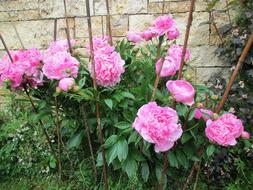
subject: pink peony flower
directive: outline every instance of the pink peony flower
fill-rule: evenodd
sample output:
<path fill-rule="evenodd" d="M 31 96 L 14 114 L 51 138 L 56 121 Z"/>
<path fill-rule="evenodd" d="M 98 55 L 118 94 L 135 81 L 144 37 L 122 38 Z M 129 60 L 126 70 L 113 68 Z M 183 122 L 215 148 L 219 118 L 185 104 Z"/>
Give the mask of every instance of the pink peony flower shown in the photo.
<path fill-rule="evenodd" d="M 180 68 L 181 58 L 182 60 L 182 55 L 183 47 L 178 45 L 175 45 L 175 44 L 171 46 L 168 50 L 168 55 L 172 57 L 176 60 L 177 70 Z M 189 61 L 190 57 L 190 53 L 188 49 L 186 49 L 185 60 L 185 62 Z"/>
<path fill-rule="evenodd" d="M 160 36 L 166 33 L 173 27 L 174 27 L 175 23 L 175 22 L 172 17 L 171 15 L 167 15 L 165 16 L 159 16 L 159 17 L 154 20 L 156 21 L 154 21 L 152 26 L 154 27 L 158 35 Z"/>
<path fill-rule="evenodd" d="M 3 85 L 4 82 L 10 82 L 10 86 L 13 88 L 23 88 L 22 84 L 30 83 L 28 84 L 34 87 L 36 87 L 42 84 L 41 73 L 40 71 L 42 56 L 39 50 L 38 50 L 34 48 L 26 50 L 11 51 L 11 56 L 13 60 L 13 64 L 6 53 L 0 61 L 0 85 Z"/>
<path fill-rule="evenodd" d="M 125 62 L 121 57 L 119 53 L 115 52 L 114 52 L 110 54 L 109 55 L 96 53 L 94 59 L 95 64 L 96 76 L 97 84 L 106 87 L 111 87 L 117 84 L 120 80 L 121 74 L 125 72 L 124 66 Z M 93 68 L 91 62 L 88 66 L 89 72 L 90 72 L 92 77 L 94 77 Z"/>
<path fill-rule="evenodd" d="M 72 89 L 75 83 L 74 79 L 72 78 L 64 78 L 60 80 L 59 83 L 58 87 L 62 90 L 66 92 Z"/>
<path fill-rule="evenodd" d="M 124 66 L 125 62 L 121 57 L 120 54 L 113 50 L 115 49 L 115 48 L 109 45 L 107 38 L 104 38 L 94 37 L 93 42 L 94 40 L 94 61 L 95 65 L 96 75 L 97 84 L 106 87 L 111 87 L 117 84 L 120 80 L 121 74 L 125 72 Z M 93 67 L 91 63 L 88 64 L 88 69 L 90 73 L 92 78 L 94 77 Z M 86 47 L 89 48 L 89 46 Z"/>
<path fill-rule="evenodd" d="M 213 113 L 211 110 L 205 109 L 201 109 L 197 108 L 195 109 L 195 113 L 194 117 L 195 119 L 199 119 L 202 118 L 206 121 L 210 119 L 212 117 Z"/>
<path fill-rule="evenodd" d="M 142 41 L 142 38 L 140 33 L 131 31 L 128 31 L 127 34 L 127 39 L 132 42 L 134 43 L 138 43 Z"/>
<path fill-rule="evenodd" d="M 140 34 L 142 38 L 146 41 L 148 41 L 152 39 L 152 38 L 157 36 L 155 29 L 152 27 L 150 28 L 149 28 L 143 32 L 140 33 L 142 34 Z"/>
<path fill-rule="evenodd" d="M 176 74 L 176 66 L 175 59 L 172 57 L 169 56 L 165 57 L 164 62 L 163 59 L 159 59 L 156 64 L 156 72 L 158 75 L 159 71 L 160 71 L 160 77 L 164 77 L 173 76 Z M 162 69 L 160 68 L 162 67 Z M 160 70 L 161 69 L 161 72 Z"/>
<path fill-rule="evenodd" d="M 178 38 L 180 34 L 180 33 L 177 27 L 175 26 L 171 28 L 170 28 L 168 32 L 167 31 L 167 36 L 169 40 L 173 40 Z"/>
<path fill-rule="evenodd" d="M 187 105 L 192 106 L 194 103 L 195 90 L 194 89 L 190 83 L 184 80 L 177 80 L 173 81 L 171 80 L 166 83 L 166 85 L 169 92 L 170 92 L 177 102 L 180 102 Z"/>
<path fill-rule="evenodd" d="M 108 36 L 104 37 L 98 37 L 94 36 L 93 39 L 93 45 L 94 53 L 107 54 L 113 53 L 112 52 L 116 49 L 112 46 L 110 46 L 109 41 L 108 43 L 109 38 Z M 90 46 L 88 45 L 85 47 L 88 49 L 88 53 L 90 53 Z"/>
<path fill-rule="evenodd" d="M 44 63 L 45 63 L 42 69 L 45 76 L 49 79 L 55 79 L 59 80 L 63 78 L 72 77 L 77 77 L 79 65 L 80 65 L 78 61 L 67 52 L 63 51 L 64 52 L 59 52 L 55 54 L 44 59 Z"/>
<path fill-rule="evenodd" d="M 244 131 L 243 131 L 241 135 L 241 137 L 245 139 L 249 139 L 250 138 L 250 134 L 248 132 Z"/>
<path fill-rule="evenodd" d="M 207 137 L 210 141 L 218 143 L 219 145 L 226 146 L 233 146 L 237 143 L 236 138 L 240 137 L 242 134 L 244 130 L 244 128 L 241 120 L 236 117 L 235 115 L 228 113 L 229 114 L 224 114 L 216 120 L 215 121 L 209 120 L 207 121 L 206 126 L 205 133 Z"/>
<path fill-rule="evenodd" d="M 132 125 L 133 128 L 147 141 L 155 144 L 155 152 L 163 152 L 168 150 L 172 148 L 174 144 L 181 136 L 183 131 L 180 124 L 178 124 L 178 117 L 177 112 L 173 109 L 169 107 L 163 107 L 157 106 L 156 102 L 151 102 L 144 105 L 138 110 L 136 119 Z"/>
<path fill-rule="evenodd" d="M 57 53 L 60 52 L 68 51 L 69 50 L 68 41 L 66 40 L 57 40 L 59 41 L 55 41 L 51 42 L 51 43 L 48 48 L 45 52 L 44 54 L 45 60 L 48 56 L 52 56 Z M 75 40 L 71 40 L 71 45 L 74 45 L 75 44 Z"/>

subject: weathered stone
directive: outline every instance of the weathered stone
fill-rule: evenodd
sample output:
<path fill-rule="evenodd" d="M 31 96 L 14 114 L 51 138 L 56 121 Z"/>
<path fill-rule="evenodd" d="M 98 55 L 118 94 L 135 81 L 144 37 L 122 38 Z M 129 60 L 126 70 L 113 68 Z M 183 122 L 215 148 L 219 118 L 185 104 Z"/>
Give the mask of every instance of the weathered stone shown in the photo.
<path fill-rule="evenodd" d="M 201 25 L 202 22 L 208 21 L 208 13 L 201 12 L 199 13 L 194 13 L 193 16 L 193 20 L 191 28 L 190 27 L 189 45 L 194 46 L 196 46 L 208 44 L 209 41 L 208 36 L 209 30 L 209 26 L 207 25 Z M 182 13 L 178 14 L 175 14 L 174 16 L 174 20 L 175 18 L 176 22 L 181 34 L 179 39 L 177 41 L 181 44 L 183 44 L 184 36 L 186 28 L 188 18 L 188 14 L 186 13 Z"/>
<path fill-rule="evenodd" d="M 116 16 L 111 16 L 111 22 L 112 36 L 116 36 L 118 37 L 120 36 L 124 36 L 126 31 L 128 30 L 128 16 L 126 15 L 114 15 Z M 108 34 L 107 29 L 107 23 L 106 16 L 103 16 L 103 24 L 104 34 Z"/>
<path fill-rule="evenodd" d="M 38 9 L 38 0 L 1 0 L 0 9 L 0 11 L 10 11 L 21 10 L 25 10 Z"/>
<path fill-rule="evenodd" d="M 39 19 L 39 15 L 38 10 L 24 10 L 20 11 L 16 11 L 4 12 L 0 12 L 0 22 L 5 21 L 11 21 L 28 20 L 32 20 Z"/>
<path fill-rule="evenodd" d="M 39 8 L 40 16 L 43 18 L 59 18 L 64 17 L 65 14 L 64 9 L 64 4 L 62 0 L 39 0 Z M 85 0 L 66 0 L 67 10 L 67 15 L 68 17 L 81 16 L 86 16 L 86 7 Z M 93 13 L 93 4 L 91 0 L 90 5 L 91 16 Z"/>
<path fill-rule="evenodd" d="M 16 49 L 21 48 L 21 46 L 19 42 L 13 26 L 10 22 L 2 22 L 1 25 L 0 29 L 0 33 L 1 33 L 6 43 L 8 48 L 11 49 Z M 4 48 L 1 42 L 0 45 L 0 49 L 2 49 L 3 51 Z M 19 29 L 18 32 L 20 32 Z"/>
<path fill-rule="evenodd" d="M 53 20 L 41 20 L 39 21 L 22 21 L 17 23 L 16 25 L 17 29 L 19 32 L 22 40 L 25 47 L 26 48 L 37 47 L 35 48 L 43 49 L 47 48 L 48 44 L 53 40 L 53 28 L 54 28 L 53 24 Z"/>
<path fill-rule="evenodd" d="M 148 8 L 148 12 L 151 13 L 162 13 L 163 7 L 164 6 L 164 13 L 166 14 L 171 13 L 175 13 L 188 12 L 189 10 L 190 5 L 190 1 L 181 1 L 177 2 L 165 2 L 163 6 L 163 3 L 161 2 L 149 3 Z"/>
<path fill-rule="evenodd" d="M 211 67 L 215 67 L 219 66 L 220 67 L 224 66 L 228 66 L 230 65 L 226 65 L 220 58 L 215 55 L 215 51 L 217 48 L 217 46 L 213 46 L 203 45 L 204 46 L 190 47 L 188 48 L 190 52 L 190 58 L 189 65 L 191 66 L 195 66 L 200 67 L 198 66 Z"/>
<path fill-rule="evenodd" d="M 87 20 L 86 18 L 75 18 L 76 33 L 76 37 L 79 38 L 89 37 L 88 31 L 88 27 Z M 102 17 L 98 16 L 96 16 L 91 18 L 92 28 L 93 35 L 102 35 L 102 26 L 103 28 L 102 21 Z"/>
<path fill-rule="evenodd" d="M 132 15 L 130 16 L 129 17 L 129 30 L 132 31 L 142 31 L 146 29 L 150 26 L 152 22 L 155 18 L 155 16 L 153 15 Z"/>
<path fill-rule="evenodd" d="M 219 68 L 215 67 L 217 68 L 197 68 L 196 75 L 196 83 L 199 84 L 203 84 L 210 79 L 211 76 L 215 74 L 219 74 L 220 77 L 221 75 L 224 79 L 228 79 L 228 78 L 230 74 L 231 73 L 230 68 L 218 67 Z"/>
<path fill-rule="evenodd" d="M 66 20 L 64 19 L 58 19 L 57 22 L 57 39 L 67 39 L 66 29 L 67 25 L 66 24 Z M 70 31 L 70 36 L 71 38 L 75 38 L 75 22 L 74 18 L 68 18 L 69 29 Z M 53 31 L 54 31 L 52 27 L 51 31 L 52 37 L 53 35 Z"/>
<path fill-rule="evenodd" d="M 114 15 L 115 14 L 132 14 L 143 13 L 147 13 L 147 0 L 109 0 L 110 10 L 110 14 Z M 98 0 L 94 0 L 95 14 L 96 15 L 106 15 L 106 6 L 105 1 Z"/>

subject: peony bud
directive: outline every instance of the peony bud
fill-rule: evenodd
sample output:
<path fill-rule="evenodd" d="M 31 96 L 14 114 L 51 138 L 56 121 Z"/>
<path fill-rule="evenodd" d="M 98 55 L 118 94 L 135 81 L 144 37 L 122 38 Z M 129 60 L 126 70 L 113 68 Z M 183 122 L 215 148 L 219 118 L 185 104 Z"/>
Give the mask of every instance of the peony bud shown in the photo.
<path fill-rule="evenodd" d="M 241 137 L 245 139 L 249 139 L 250 138 L 250 134 L 248 132 L 244 131 L 243 131 L 241 135 Z"/>

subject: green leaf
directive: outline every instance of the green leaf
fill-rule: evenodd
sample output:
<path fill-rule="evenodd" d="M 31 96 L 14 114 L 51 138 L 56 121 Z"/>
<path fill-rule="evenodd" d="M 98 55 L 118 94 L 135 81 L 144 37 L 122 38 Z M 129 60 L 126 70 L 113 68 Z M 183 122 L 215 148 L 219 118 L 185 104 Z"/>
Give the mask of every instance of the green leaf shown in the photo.
<path fill-rule="evenodd" d="M 174 167 L 178 168 L 178 162 L 176 157 L 174 153 L 175 152 L 169 152 L 168 155 L 169 162 L 172 167 Z"/>
<path fill-rule="evenodd" d="M 189 161 L 187 159 L 185 155 L 182 151 L 178 150 L 176 152 L 176 156 L 179 163 L 181 165 L 186 169 L 187 169 L 189 165 Z"/>
<path fill-rule="evenodd" d="M 138 134 L 134 131 L 135 132 L 132 132 L 128 140 L 128 144 L 133 143 L 131 142 L 136 142 L 137 138 L 138 138 Z"/>
<path fill-rule="evenodd" d="M 124 168 L 128 176 L 128 177 L 132 177 L 136 174 L 137 164 L 135 160 L 130 157 L 131 158 L 126 159 L 125 164 L 124 162 L 125 167 Z"/>
<path fill-rule="evenodd" d="M 177 112 L 179 116 L 186 116 L 188 109 L 186 105 L 182 104 L 177 104 L 176 107 Z"/>
<path fill-rule="evenodd" d="M 128 152 L 128 144 L 126 140 L 125 139 L 121 139 L 117 142 L 116 147 L 117 145 L 117 155 L 120 162 L 121 162 L 127 158 Z"/>
<path fill-rule="evenodd" d="M 99 152 L 97 156 L 97 161 L 96 166 L 101 167 L 99 166 L 103 166 L 103 161 L 102 152 Z"/>
<path fill-rule="evenodd" d="M 148 162 L 145 162 L 141 164 L 141 171 L 142 177 L 145 183 L 146 182 L 147 182 L 149 177 L 149 173 L 150 173 L 149 167 L 147 163 Z"/>
<path fill-rule="evenodd" d="M 181 143 L 184 144 L 192 138 L 192 136 L 188 133 L 184 133 L 181 138 Z"/>
<path fill-rule="evenodd" d="M 83 131 L 81 132 L 80 132 L 76 134 L 68 141 L 67 145 L 68 149 L 70 149 L 76 147 L 80 145 L 83 137 L 84 135 Z"/>
<path fill-rule="evenodd" d="M 191 121 L 194 117 L 195 113 L 195 109 L 192 109 L 190 112 L 188 119 L 188 121 Z"/>
<path fill-rule="evenodd" d="M 130 128 L 131 124 L 127 122 L 123 121 L 121 122 L 120 122 L 114 125 L 115 127 L 121 129 L 125 129 Z"/>
<path fill-rule="evenodd" d="M 105 99 L 104 101 L 107 106 L 112 110 L 113 106 L 113 101 L 110 99 Z"/>
<path fill-rule="evenodd" d="M 215 151 L 215 146 L 213 145 L 209 145 L 206 150 L 207 155 L 208 157 L 212 156 Z"/>
<path fill-rule="evenodd" d="M 108 162 L 108 164 L 111 164 L 117 156 L 117 144 L 114 145 L 110 148 L 108 149 L 110 150 L 106 151 L 106 159 Z"/>
<path fill-rule="evenodd" d="M 132 93 L 128 92 L 123 92 L 120 94 L 124 97 L 129 98 L 135 100 L 135 97 Z"/>
<path fill-rule="evenodd" d="M 118 136 L 116 135 L 111 135 L 110 137 L 106 139 L 105 144 L 106 148 L 107 148 L 115 144 L 118 139 Z"/>

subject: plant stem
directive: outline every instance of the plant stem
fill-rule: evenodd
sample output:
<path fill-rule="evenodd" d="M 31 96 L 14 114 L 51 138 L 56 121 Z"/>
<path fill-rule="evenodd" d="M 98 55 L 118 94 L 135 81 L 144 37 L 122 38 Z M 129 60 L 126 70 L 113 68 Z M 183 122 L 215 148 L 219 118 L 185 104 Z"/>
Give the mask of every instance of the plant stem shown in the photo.
<path fill-rule="evenodd" d="M 101 146 L 102 150 L 103 166 L 103 170 L 104 188 L 106 190 L 108 190 L 108 182 L 106 165 L 105 150 L 104 144 L 103 133 L 101 126 L 100 109 L 99 100 L 96 100 L 96 112 L 97 122 L 97 126 L 99 133 L 99 139 Z M 90 7 L 89 0 L 86 0 L 86 7 L 88 26 L 89 39 L 90 47 L 90 53 L 91 61 L 93 69 L 94 76 L 93 77 L 93 87 L 95 91 L 97 91 L 96 74 L 96 70 L 94 61 L 94 57 L 93 40 L 92 29 L 90 11 Z"/>
<path fill-rule="evenodd" d="M 58 161 L 59 177 L 60 181 L 62 178 L 62 170 L 61 155 L 61 128 L 59 114 L 59 109 L 57 97 L 55 97 L 55 104 L 56 120 L 56 125 L 57 139 L 58 147 L 57 145 L 58 151 L 58 157 L 59 163 Z"/>
<path fill-rule="evenodd" d="M 84 108 L 84 106 L 82 106 L 84 121 L 84 128 L 86 132 L 88 142 L 91 155 L 93 168 L 95 177 L 95 181 L 97 181 L 98 176 L 98 172 L 97 170 L 94 156 L 93 149 L 91 141 L 89 128 L 87 120 L 87 116 L 86 112 Z"/>
<path fill-rule="evenodd" d="M 215 21 L 213 13 L 211 13 L 212 21 L 212 23 L 217 34 L 221 42 L 222 43 L 223 43 L 223 39 L 216 24 Z"/>
<path fill-rule="evenodd" d="M 222 109 L 224 105 L 226 100 L 227 100 L 229 93 L 236 78 L 242 65 L 243 65 L 245 59 L 253 43 L 253 34 L 252 32 L 246 44 L 240 57 L 238 61 L 235 69 L 225 90 L 224 94 L 220 102 L 216 111 L 217 114 L 219 114 Z"/>
<path fill-rule="evenodd" d="M 197 161 L 195 161 L 192 168 L 191 167 L 190 173 L 187 178 L 186 182 L 184 183 L 183 190 L 187 190 L 188 188 L 188 186 L 192 177 L 197 165 Z"/>
<path fill-rule="evenodd" d="M 152 94 L 151 99 L 150 101 L 154 101 L 155 99 L 156 93 L 160 78 L 160 73 L 162 69 L 164 60 L 162 60 L 162 64 L 160 68 L 159 69 L 158 74 L 157 72 L 156 77 L 154 85 Z M 156 62 L 160 59 L 161 53 L 161 48 L 163 40 L 159 40 L 159 43 L 157 49 L 157 55 L 155 61 Z"/>
<path fill-rule="evenodd" d="M 164 183 L 164 179 L 166 175 L 168 166 L 168 152 L 170 151 L 166 151 L 163 156 L 163 168 L 162 172 L 159 186 L 159 190 L 163 190 Z"/>
<path fill-rule="evenodd" d="M 112 38 L 112 31 L 111 27 L 110 14 L 110 9 L 109 2 L 110 1 L 106 0 L 106 8 L 107 12 L 106 19 L 107 30 L 109 37 L 109 44 L 112 45 L 113 45 Z"/>
<path fill-rule="evenodd" d="M 198 165 L 198 167 L 195 181 L 193 190 L 196 190 L 197 188 L 197 186 L 199 178 L 200 171 L 201 165 L 201 161 Z"/>
<path fill-rule="evenodd" d="M 65 30 L 67 35 L 67 39 L 70 53 L 71 55 L 73 53 L 71 45 L 70 36 L 70 32 L 68 20 L 67 16 L 66 1 L 67 0 L 63 0 L 64 6 L 64 17 L 65 15 L 66 26 Z"/>
<path fill-rule="evenodd" d="M 182 78 L 183 70 L 184 63 L 186 51 L 187 46 L 190 32 L 190 30 L 193 18 L 193 13 L 195 2 L 195 0 L 191 0 L 191 2 L 189 10 L 188 21 L 187 23 L 185 35 L 183 48 L 181 61 L 180 63 L 180 67 L 178 75 L 178 80 L 180 80 Z"/>

